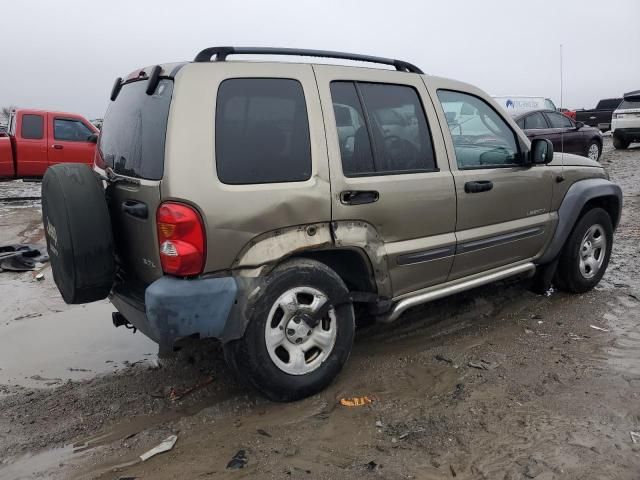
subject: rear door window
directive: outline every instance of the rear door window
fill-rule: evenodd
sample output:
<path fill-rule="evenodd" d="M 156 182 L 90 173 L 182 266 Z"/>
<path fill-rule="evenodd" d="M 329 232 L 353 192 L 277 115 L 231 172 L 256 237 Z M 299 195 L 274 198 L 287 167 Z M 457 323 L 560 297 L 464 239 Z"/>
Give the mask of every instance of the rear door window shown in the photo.
<path fill-rule="evenodd" d="M 239 78 L 224 80 L 218 89 L 215 131 L 217 177 L 225 184 L 252 184 L 305 181 L 311 177 L 312 166 L 308 114 L 302 85 L 297 80 L 274 78 Z"/>
<path fill-rule="evenodd" d="M 424 111 L 417 92 L 411 87 L 400 85 L 358 82 L 334 81 L 330 86 L 339 139 L 343 171 L 346 176 L 361 176 L 408 173 L 431 171 L 436 169 L 435 157 L 430 132 Z"/>
<path fill-rule="evenodd" d="M 62 119 L 56 118 L 54 121 L 54 139 L 62 141 L 87 142 L 89 137 L 93 132 L 79 120 L 67 119 Z"/>
<path fill-rule="evenodd" d="M 25 139 L 42 139 L 44 136 L 44 119 L 42 115 L 30 114 L 26 114 L 22 116 L 22 120 L 21 137 Z"/>
<path fill-rule="evenodd" d="M 116 173 L 128 176 L 152 180 L 159 180 L 163 177 L 166 130 L 173 89 L 173 80 L 161 79 L 153 95 L 146 95 L 147 81 L 136 81 L 123 86 L 115 101 L 111 104 L 105 116 L 100 136 L 99 151 L 105 164 L 113 168 Z"/>
<path fill-rule="evenodd" d="M 525 117 L 525 129 L 545 129 L 549 128 L 547 122 L 544 117 L 541 113 L 535 113 Z"/>

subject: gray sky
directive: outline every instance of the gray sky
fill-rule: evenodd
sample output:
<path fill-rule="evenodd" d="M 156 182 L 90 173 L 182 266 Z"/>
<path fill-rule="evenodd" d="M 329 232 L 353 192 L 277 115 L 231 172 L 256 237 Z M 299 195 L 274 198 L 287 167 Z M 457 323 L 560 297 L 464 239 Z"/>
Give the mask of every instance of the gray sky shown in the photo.
<path fill-rule="evenodd" d="M 559 44 L 564 44 L 564 106 L 592 108 L 599 98 L 617 96 L 626 91 L 640 89 L 640 0 L 565 0 L 525 2 L 511 0 L 455 1 L 384 0 L 257 1 L 133 0 L 86 1 L 64 0 L 1 1 L 3 46 L 0 50 L 0 106 L 14 104 L 24 107 L 55 109 L 81 113 L 91 118 L 103 116 L 114 79 L 142 66 L 177 60 L 191 60 L 201 48 L 216 45 L 297 47 L 347 51 L 399 58 L 415 63 L 428 73 L 470 82 L 493 94 L 547 95 L 560 105 Z"/>

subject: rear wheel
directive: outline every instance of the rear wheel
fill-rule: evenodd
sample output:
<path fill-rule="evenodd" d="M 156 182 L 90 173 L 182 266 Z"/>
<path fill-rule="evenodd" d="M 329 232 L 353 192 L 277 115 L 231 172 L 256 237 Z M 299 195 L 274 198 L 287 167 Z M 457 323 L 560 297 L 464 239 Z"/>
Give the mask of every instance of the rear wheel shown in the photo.
<path fill-rule="evenodd" d="M 355 328 L 353 306 L 347 300 L 348 290 L 339 275 L 322 263 L 305 259 L 296 259 L 288 262 L 276 268 L 267 279 L 265 287 L 251 310 L 252 314 L 243 338 L 225 344 L 225 357 L 238 376 L 246 380 L 269 398 L 276 401 L 291 401 L 300 399 L 318 392 L 328 386 L 341 370 L 351 351 Z"/>
<path fill-rule="evenodd" d="M 606 211 L 600 208 L 595 208 L 585 213 L 577 223 L 566 243 L 561 254 L 556 277 L 556 284 L 562 289 L 570 292 L 581 293 L 588 291 L 598 284 L 605 272 L 609 262 L 611 252 L 613 236 L 613 229 L 610 217 Z"/>
<path fill-rule="evenodd" d="M 615 149 L 627 149 L 630 143 L 631 142 L 626 141 L 614 136 L 613 139 L 613 145 Z"/>
<path fill-rule="evenodd" d="M 598 161 L 599 158 L 601 153 L 601 148 L 600 143 L 594 140 L 589 143 L 589 144 L 587 148 L 587 152 L 586 156 L 590 159 L 596 161 Z"/>

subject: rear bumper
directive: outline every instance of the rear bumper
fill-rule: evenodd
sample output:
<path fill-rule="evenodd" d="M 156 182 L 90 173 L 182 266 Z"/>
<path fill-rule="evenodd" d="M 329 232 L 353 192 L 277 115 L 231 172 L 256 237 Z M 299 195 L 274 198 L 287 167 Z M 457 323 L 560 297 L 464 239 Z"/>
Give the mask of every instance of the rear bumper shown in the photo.
<path fill-rule="evenodd" d="M 244 317 L 244 307 L 246 302 L 237 301 L 243 297 L 248 281 L 231 276 L 214 278 L 182 279 L 166 276 L 157 280 L 147 287 L 144 293 L 144 302 L 131 296 L 125 286 L 115 288 L 110 300 L 117 309 L 133 325 L 150 338 L 159 344 L 161 353 L 171 351 L 176 340 L 183 337 L 196 336 L 202 338 L 211 337 L 223 340 L 229 340 L 242 335 L 246 324 Z"/>
<path fill-rule="evenodd" d="M 613 133 L 614 137 L 626 142 L 640 142 L 640 127 L 636 128 L 616 128 Z"/>

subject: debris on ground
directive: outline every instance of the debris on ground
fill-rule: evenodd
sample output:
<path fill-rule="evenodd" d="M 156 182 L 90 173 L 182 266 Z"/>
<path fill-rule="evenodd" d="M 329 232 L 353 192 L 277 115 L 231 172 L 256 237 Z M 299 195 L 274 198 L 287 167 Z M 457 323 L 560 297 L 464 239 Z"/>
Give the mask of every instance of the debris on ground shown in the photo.
<path fill-rule="evenodd" d="M 446 363 L 451 364 L 453 364 L 453 360 L 441 354 L 436 354 L 434 357 L 435 360 Z"/>
<path fill-rule="evenodd" d="M 375 471 L 378 467 L 378 465 L 375 461 L 371 461 L 366 464 L 366 466 L 367 470 L 371 471 Z"/>
<path fill-rule="evenodd" d="M 170 401 L 175 402 L 180 400 L 191 393 L 212 383 L 213 381 L 213 377 L 209 376 L 202 382 L 196 385 L 183 390 L 179 390 L 172 387 L 169 392 L 168 397 Z"/>
<path fill-rule="evenodd" d="M 340 404 L 344 406 L 351 407 L 357 407 L 362 406 L 373 403 L 377 398 L 372 395 L 368 396 L 365 396 L 348 398 L 344 398 L 340 399 Z"/>
<path fill-rule="evenodd" d="M 263 429 L 258 428 L 257 431 L 257 433 L 261 435 L 266 437 L 271 438 L 271 436 L 268 432 Z"/>
<path fill-rule="evenodd" d="M 484 370 L 492 370 L 498 367 L 500 363 L 494 362 L 490 362 L 486 360 L 482 359 L 478 361 L 470 361 L 468 362 L 468 366 L 474 368 Z"/>
<path fill-rule="evenodd" d="M 604 328 L 593 325 L 590 325 L 590 328 L 600 331 L 604 332 L 608 332 L 609 330 Z"/>
<path fill-rule="evenodd" d="M 10 244 L 8 245 L 0 245 L 0 271 L 13 271 L 17 272 L 28 271 L 35 269 L 37 263 L 42 263 L 47 262 L 49 258 L 45 247 L 31 244 Z"/>
<path fill-rule="evenodd" d="M 36 279 L 34 280 L 40 281 L 44 280 L 45 276 L 44 277 L 44 273 L 38 273 L 34 278 Z"/>
<path fill-rule="evenodd" d="M 640 432 L 637 432 L 631 431 L 630 434 L 632 440 L 634 444 L 640 443 Z"/>
<path fill-rule="evenodd" d="M 248 462 L 245 450 L 239 450 L 232 458 L 227 464 L 226 468 L 232 470 L 244 468 Z"/>
<path fill-rule="evenodd" d="M 145 461 L 150 458 L 158 454 L 171 450 L 175 444 L 177 440 L 177 435 L 171 435 L 162 442 L 155 447 L 141 455 L 140 456 L 141 461 Z"/>

